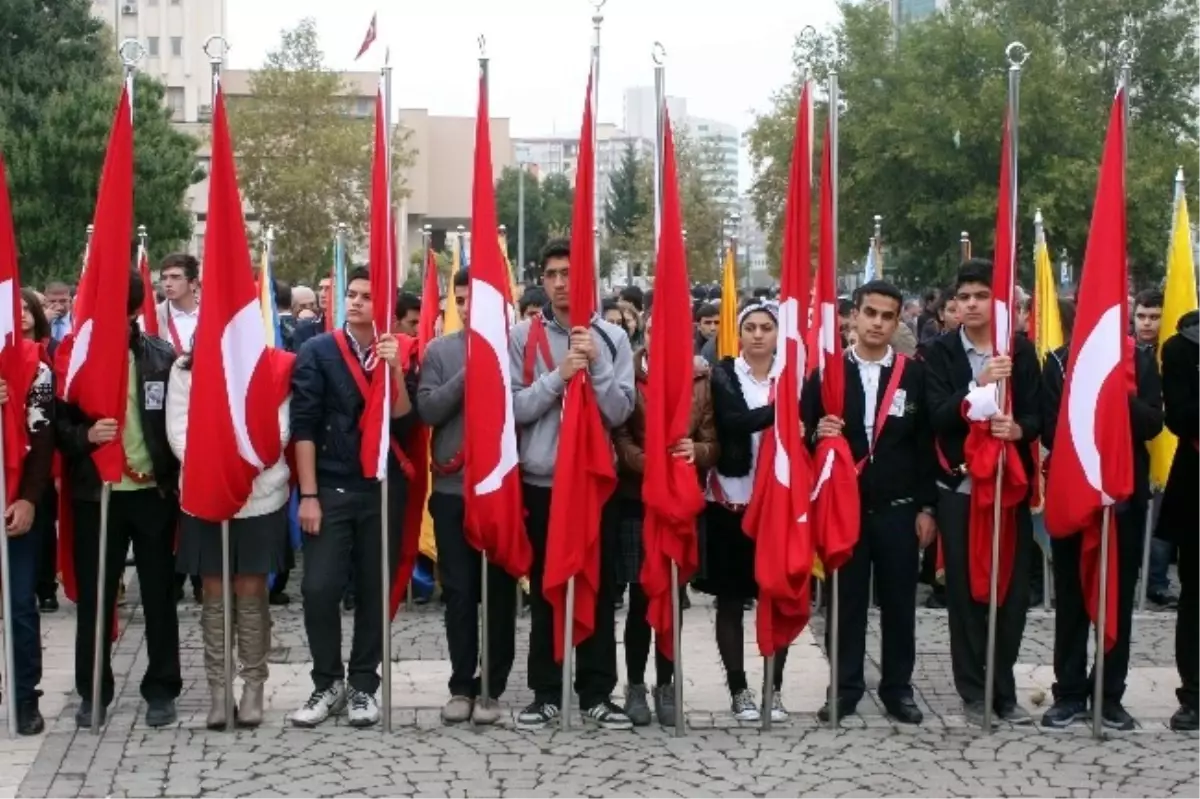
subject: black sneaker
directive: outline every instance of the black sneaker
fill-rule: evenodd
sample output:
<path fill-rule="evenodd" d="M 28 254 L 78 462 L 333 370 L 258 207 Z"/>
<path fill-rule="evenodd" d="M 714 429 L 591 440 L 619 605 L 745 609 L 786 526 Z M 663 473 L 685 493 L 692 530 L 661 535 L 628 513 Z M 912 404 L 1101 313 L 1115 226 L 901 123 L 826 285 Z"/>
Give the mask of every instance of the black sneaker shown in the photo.
<path fill-rule="evenodd" d="M 1147 593 L 1147 599 L 1153 603 L 1165 609 L 1176 609 L 1178 606 L 1178 597 L 1171 593 L 1169 589 L 1165 591 L 1156 591 Z"/>
<path fill-rule="evenodd" d="M 50 595 L 39 599 L 39 610 L 43 613 L 52 613 L 57 611 L 61 608 L 55 595 Z"/>
<path fill-rule="evenodd" d="M 351 612 L 355 610 L 356 606 L 356 599 L 354 593 L 347 593 L 343 598 L 343 608 L 345 612 Z"/>
<path fill-rule="evenodd" d="M 45 723 L 39 709 L 38 699 L 34 698 L 20 702 L 17 706 L 17 731 L 19 735 L 26 736 L 38 735 L 44 731 Z"/>
<path fill-rule="evenodd" d="M 1120 731 L 1131 731 L 1135 729 L 1137 721 L 1127 712 L 1119 701 L 1104 700 L 1101 710 L 1102 725 L 1109 729 Z"/>
<path fill-rule="evenodd" d="M 848 716 L 855 713 L 857 702 L 852 702 L 845 698 L 839 698 L 837 708 L 839 722 Z M 818 711 L 817 716 L 819 721 L 823 723 L 829 723 L 830 719 L 830 704 L 828 700 Z"/>
<path fill-rule="evenodd" d="M 1170 728 L 1174 731 L 1196 731 L 1200 725 L 1200 720 L 1196 709 L 1184 706 L 1180 706 L 1170 719 Z"/>
<path fill-rule="evenodd" d="M 92 727 L 93 715 L 93 708 L 91 700 L 82 700 L 74 716 L 77 727 L 81 729 L 86 729 Z M 99 709 L 99 723 L 102 727 L 106 720 L 106 708 Z"/>
<path fill-rule="evenodd" d="M 633 723 L 629 716 L 619 707 L 610 701 L 603 701 L 583 711 L 584 722 L 592 723 L 603 729 L 610 730 L 625 731 L 633 729 Z"/>
<path fill-rule="evenodd" d="M 549 702 L 539 702 L 535 700 L 517 715 L 515 724 L 517 729 L 530 731 L 542 729 L 548 724 L 558 719 L 560 712 L 559 706 Z"/>
<path fill-rule="evenodd" d="M 1041 727 L 1053 729 L 1065 729 L 1077 721 L 1085 718 L 1087 714 L 1087 703 L 1081 700 L 1063 699 L 1055 702 L 1043 715 L 1041 721 Z"/>
<path fill-rule="evenodd" d="M 287 606 L 290 602 L 290 597 L 286 592 L 280 591 L 278 592 L 271 592 L 269 595 L 269 604 L 273 606 Z"/>
<path fill-rule="evenodd" d="M 174 724 L 178 717 L 174 699 L 156 699 L 149 700 L 145 716 L 145 722 L 150 727 L 157 728 Z"/>
<path fill-rule="evenodd" d="M 1019 704 L 1015 702 L 1011 704 L 996 707 L 996 715 L 1000 720 L 1016 726 L 1034 725 L 1034 721 L 1032 715 Z"/>

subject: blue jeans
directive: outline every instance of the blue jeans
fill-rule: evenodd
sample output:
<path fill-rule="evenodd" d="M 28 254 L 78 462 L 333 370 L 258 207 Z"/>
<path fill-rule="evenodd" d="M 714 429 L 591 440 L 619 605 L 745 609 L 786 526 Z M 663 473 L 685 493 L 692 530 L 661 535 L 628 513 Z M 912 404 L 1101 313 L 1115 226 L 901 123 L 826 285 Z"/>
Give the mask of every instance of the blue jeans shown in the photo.
<path fill-rule="evenodd" d="M 1155 537 L 1151 540 L 1147 590 L 1149 594 L 1167 594 L 1170 589 L 1170 581 L 1168 573 L 1170 562 L 1175 543 Z"/>
<path fill-rule="evenodd" d="M 42 652 L 39 614 L 36 594 L 41 532 L 39 525 L 35 523 L 27 534 L 8 539 L 10 567 L 13 640 L 15 655 L 15 681 L 16 699 L 18 703 L 35 700 L 40 694 L 37 688 L 42 676 Z"/>

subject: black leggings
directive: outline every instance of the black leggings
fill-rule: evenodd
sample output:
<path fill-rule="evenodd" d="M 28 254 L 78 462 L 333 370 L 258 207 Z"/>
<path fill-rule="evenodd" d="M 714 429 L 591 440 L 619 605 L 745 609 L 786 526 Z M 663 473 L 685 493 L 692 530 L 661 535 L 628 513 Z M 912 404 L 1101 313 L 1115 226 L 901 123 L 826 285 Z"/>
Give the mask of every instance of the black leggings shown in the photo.
<path fill-rule="evenodd" d="M 744 650 L 744 628 L 743 623 L 745 598 L 719 595 L 716 599 L 716 637 L 719 653 L 726 672 L 729 692 L 733 696 L 748 688 L 745 669 Z M 782 686 L 782 677 L 789 650 L 784 649 L 776 653 L 774 660 L 774 688 L 778 692 Z"/>
<path fill-rule="evenodd" d="M 629 607 L 624 633 L 625 656 L 628 682 L 631 686 L 644 684 L 651 641 L 652 630 L 647 620 L 648 598 L 640 584 L 629 584 Z M 673 662 L 664 656 L 657 646 L 655 648 L 656 685 L 663 686 L 671 683 L 674 675 Z"/>

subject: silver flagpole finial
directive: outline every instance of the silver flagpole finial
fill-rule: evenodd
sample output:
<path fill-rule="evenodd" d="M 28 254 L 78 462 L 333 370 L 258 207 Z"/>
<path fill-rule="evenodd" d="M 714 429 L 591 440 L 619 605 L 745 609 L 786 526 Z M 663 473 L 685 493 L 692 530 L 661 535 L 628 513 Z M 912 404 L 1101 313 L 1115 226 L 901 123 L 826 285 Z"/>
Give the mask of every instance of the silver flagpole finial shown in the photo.
<path fill-rule="evenodd" d="M 139 41 L 131 38 L 127 38 L 120 43 L 118 50 L 119 55 L 126 70 L 131 70 L 135 69 L 137 64 L 147 55 L 147 51 Z"/>
<path fill-rule="evenodd" d="M 653 62 L 656 66 L 663 66 L 667 55 L 667 51 L 662 43 L 658 41 L 653 42 L 651 57 Z"/>
<path fill-rule="evenodd" d="M 803 48 L 803 62 L 802 64 L 807 76 L 812 70 L 811 66 L 812 60 L 819 36 L 816 28 L 810 25 L 806 25 L 797 37 L 797 42 L 799 46 Z"/>
<path fill-rule="evenodd" d="M 479 51 L 479 56 L 482 60 L 488 58 L 486 47 L 486 39 L 485 35 L 481 34 L 477 38 L 477 43 Z"/>
<path fill-rule="evenodd" d="M 1176 183 L 1185 183 L 1185 178 L 1184 169 L 1182 165 L 1178 165 L 1175 179 Z"/>
<path fill-rule="evenodd" d="M 228 42 L 224 37 L 218 34 L 208 36 L 203 46 L 203 50 L 209 58 L 211 63 L 215 65 L 219 65 L 223 63 L 230 49 Z"/>
<path fill-rule="evenodd" d="M 138 238 L 144 240 L 147 236 L 147 230 L 145 224 L 139 224 L 137 227 L 137 234 Z"/>
<path fill-rule="evenodd" d="M 1035 209 L 1035 213 L 1034 222 L 1035 226 L 1039 226 L 1043 224 L 1043 216 L 1042 211 L 1040 207 Z"/>
<path fill-rule="evenodd" d="M 265 239 L 269 244 L 274 242 L 276 234 L 276 230 L 273 224 L 268 226 L 265 235 Z"/>
<path fill-rule="evenodd" d="M 1007 45 L 1004 53 L 1011 69 L 1020 69 L 1028 59 L 1030 54 L 1029 49 L 1019 41 L 1015 41 Z"/>

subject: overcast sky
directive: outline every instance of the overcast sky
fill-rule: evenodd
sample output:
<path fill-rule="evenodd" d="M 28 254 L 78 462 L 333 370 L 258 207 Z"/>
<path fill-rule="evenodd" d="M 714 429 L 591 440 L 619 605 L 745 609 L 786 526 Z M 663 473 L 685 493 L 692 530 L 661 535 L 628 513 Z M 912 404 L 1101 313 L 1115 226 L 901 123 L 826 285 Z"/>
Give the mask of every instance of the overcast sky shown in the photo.
<path fill-rule="evenodd" d="M 435 114 L 474 115 L 479 34 L 486 36 L 490 65 L 491 115 L 510 118 L 514 136 L 578 133 L 592 40 L 592 4 L 584 0 L 257 0 L 250 2 L 229 2 L 230 67 L 255 69 L 278 43 L 280 31 L 306 17 L 315 18 L 328 65 L 338 69 L 378 69 L 388 45 L 392 54 L 394 107 L 427 108 Z M 668 52 L 666 79 L 669 94 L 686 97 L 690 114 L 729 122 L 744 131 L 754 120 L 754 111 L 768 109 L 771 95 L 790 78 L 792 37 L 807 24 L 824 29 L 838 16 L 834 0 L 804 0 L 787 4 L 774 0 L 610 0 L 603 9 L 599 121 L 621 124 L 623 89 L 653 83 L 652 44 L 659 39 Z M 374 12 L 378 9 L 378 38 L 370 51 L 356 64 L 353 60 Z M 748 185 L 748 163 L 743 150 L 741 186 Z"/>

